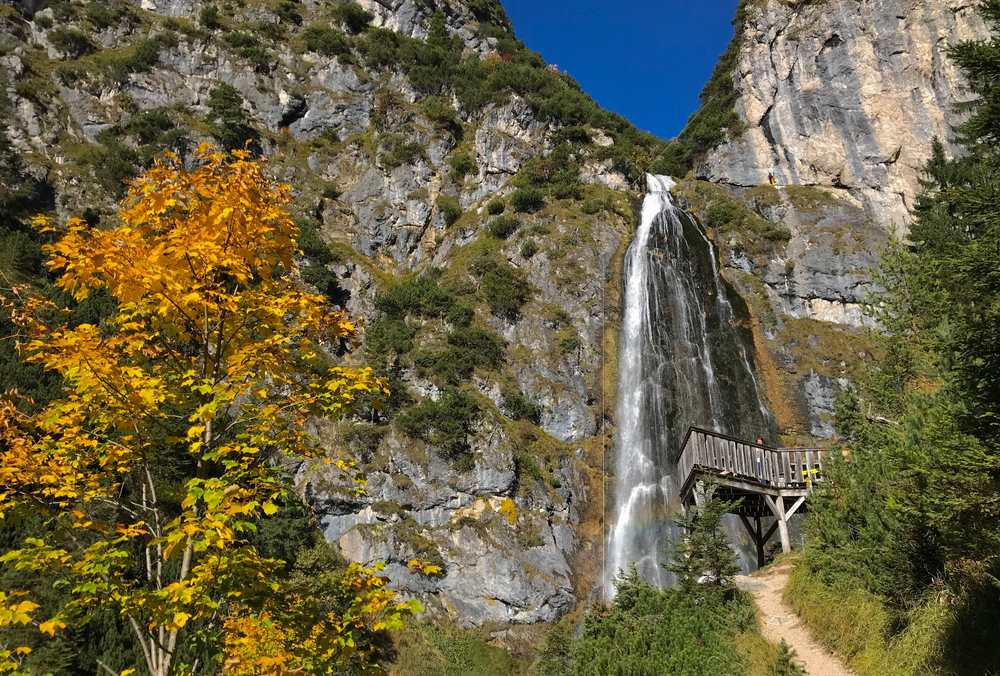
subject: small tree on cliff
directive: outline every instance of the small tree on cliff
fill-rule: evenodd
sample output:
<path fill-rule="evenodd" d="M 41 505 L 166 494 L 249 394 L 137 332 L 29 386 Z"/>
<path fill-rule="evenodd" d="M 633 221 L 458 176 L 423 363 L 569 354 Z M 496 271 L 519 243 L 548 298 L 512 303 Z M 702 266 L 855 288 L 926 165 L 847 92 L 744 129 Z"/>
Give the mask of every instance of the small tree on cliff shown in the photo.
<path fill-rule="evenodd" d="M 9 399 L 0 404 L 0 516 L 21 508 L 44 514 L 48 528 L 1 557 L 4 564 L 46 576 L 66 593 L 64 605 L 44 611 L 17 589 L 0 590 L 0 625 L 32 625 L 48 636 L 89 619 L 98 608 L 113 608 L 132 626 L 148 673 L 158 676 L 224 664 L 231 673 L 327 673 L 348 668 L 364 672 L 378 657 L 377 641 L 368 640 L 418 608 L 395 598 L 375 572 L 353 564 L 334 580 L 336 602 L 305 602 L 298 588 L 277 578 L 283 562 L 262 557 L 251 543 L 256 521 L 279 510 L 285 484 L 276 457 L 324 458 L 326 454 L 307 431 L 311 416 L 341 416 L 386 394 L 386 385 L 368 369 L 332 365 L 324 348 L 352 339 L 356 328 L 343 313 L 329 311 L 322 297 L 303 291 L 294 264 L 297 230 L 286 210 L 291 188 L 269 182 L 262 165 L 240 150 L 227 155 L 202 146 L 198 166 L 188 172 L 171 156 L 135 181 L 120 210 L 118 227 L 98 230 L 72 218 L 47 252 L 60 289 L 80 300 L 101 289 L 115 301 L 116 311 L 100 325 L 64 326 L 54 305 L 22 295 L 13 310 L 22 329 L 21 349 L 28 360 L 60 375 L 63 394 L 36 415 L 26 415 Z M 18 671 L 26 648 L 0 645 L 0 671 Z M 346 460 L 336 461 L 360 485 L 364 480 Z M 58 233 L 43 217 L 37 226 Z"/>

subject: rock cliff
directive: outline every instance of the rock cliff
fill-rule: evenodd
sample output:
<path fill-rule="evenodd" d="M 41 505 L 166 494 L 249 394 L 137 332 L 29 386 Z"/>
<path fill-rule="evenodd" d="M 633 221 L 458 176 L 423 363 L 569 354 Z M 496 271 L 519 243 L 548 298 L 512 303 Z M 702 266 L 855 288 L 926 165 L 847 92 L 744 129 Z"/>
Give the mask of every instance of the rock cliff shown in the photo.
<path fill-rule="evenodd" d="M 755 309 L 759 361 L 770 384 L 770 397 L 788 441 L 830 436 L 835 392 L 849 381 L 859 355 L 871 348 L 864 329 L 872 324 L 863 307 L 879 290 L 872 277 L 891 236 L 905 237 L 925 164 L 937 138 L 949 153 L 954 151 L 954 127 L 963 119 L 956 103 L 967 97 L 959 71 L 947 56 L 950 45 L 987 36 L 986 28 L 974 5 L 960 0 L 813 1 L 755 0 L 741 3 L 733 43 L 720 65 L 733 70 L 716 74 L 736 108 L 721 142 L 701 157 L 687 186 L 688 203 L 717 234 L 728 275 Z"/>
<path fill-rule="evenodd" d="M 369 420 L 318 428 L 332 451 L 345 448 L 362 463 L 369 480 L 361 497 L 327 466 L 293 465 L 298 489 L 310 501 L 328 539 L 356 561 L 385 561 L 394 584 L 468 624 L 552 621 L 572 607 L 581 592 L 574 567 L 600 548 L 600 535 L 581 539 L 580 529 L 598 533 L 605 409 L 602 394 L 605 333 L 613 334 L 604 300 L 634 219 L 626 174 L 630 149 L 664 145 L 600 109 L 565 75 L 548 67 L 514 38 L 500 3 L 484 0 L 247 1 L 239 3 L 168 0 L 93 2 L 57 0 L 0 5 L 4 163 L 36 197 L 3 241 L 22 242 L 28 211 L 82 214 L 96 225 L 111 218 L 125 181 L 166 149 L 186 158 L 201 141 L 250 147 L 268 158 L 272 172 L 295 187 L 305 277 L 366 327 L 359 355 L 391 379 L 394 394 L 387 410 Z M 444 575 L 428 577 L 411 572 L 406 563 L 414 557 L 438 563 Z"/>
<path fill-rule="evenodd" d="M 837 189 L 863 207 L 871 221 L 889 230 L 904 233 L 933 140 L 938 137 L 952 151 L 953 129 L 961 119 L 955 103 L 967 97 L 959 71 L 947 56 L 948 48 L 960 41 L 984 38 L 987 30 L 973 3 L 962 0 L 889 0 L 882 2 L 843 0 L 796 2 L 771 0 L 748 3 L 735 76 L 738 114 L 744 128 L 732 131 L 731 140 L 712 151 L 697 172 L 710 180 L 741 186 L 765 185 L 772 176 L 778 185 L 810 185 Z"/>

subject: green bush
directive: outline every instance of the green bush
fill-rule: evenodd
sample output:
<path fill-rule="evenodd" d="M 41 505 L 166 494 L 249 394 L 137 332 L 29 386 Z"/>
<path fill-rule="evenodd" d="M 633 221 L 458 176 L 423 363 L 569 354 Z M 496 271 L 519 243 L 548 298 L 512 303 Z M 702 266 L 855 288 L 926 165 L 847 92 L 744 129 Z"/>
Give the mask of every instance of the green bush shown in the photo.
<path fill-rule="evenodd" d="M 490 201 L 487 205 L 487 213 L 494 216 L 502 214 L 505 210 L 506 206 L 502 199 L 495 199 Z"/>
<path fill-rule="evenodd" d="M 559 340 L 559 348 L 563 354 L 572 354 L 578 351 L 581 345 L 581 341 L 578 333 L 570 325 L 560 331 Z"/>
<path fill-rule="evenodd" d="M 530 260 L 539 250 L 538 244 L 532 239 L 527 239 L 521 244 L 520 251 L 520 255 L 526 260 Z"/>
<path fill-rule="evenodd" d="M 359 455 L 364 462 L 371 462 L 383 440 L 388 430 L 386 426 L 357 422 L 349 425 L 344 435 L 344 441 L 350 450 Z"/>
<path fill-rule="evenodd" d="M 20 279 L 41 276 L 44 271 L 42 265 L 45 260 L 39 241 L 28 233 L 20 230 L 7 231 L 0 229 L 0 273 L 8 274 L 13 273 Z"/>
<path fill-rule="evenodd" d="M 519 420 L 526 420 L 536 424 L 540 422 L 542 411 L 542 407 L 519 390 L 511 387 L 502 389 L 503 406 L 506 412 L 512 419 Z"/>
<path fill-rule="evenodd" d="M 531 298 L 532 288 L 521 271 L 514 268 L 508 263 L 488 254 L 475 259 L 472 270 L 480 282 L 479 292 L 496 316 L 512 321 L 519 319 L 521 307 Z"/>
<path fill-rule="evenodd" d="M 461 218 L 463 212 L 459 203 L 455 197 L 442 195 L 438 197 L 436 204 L 438 209 L 442 215 L 447 226 L 451 226 Z"/>
<path fill-rule="evenodd" d="M 461 152 L 453 155 L 449 160 L 450 171 L 453 180 L 460 182 L 467 176 L 478 172 L 478 167 L 476 162 L 472 155 L 466 152 Z"/>
<path fill-rule="evenodd" d="M 202 7 L 199 13 L 199 23 L 205 28 L 209 30 L 217 30 L 222 27 L 219 10 L 213 3 Z"/>
<path fill-rule="evenodd" d="M 379 157 L 384 167 L 390 170 L 406 165 L 412 165 L 421 159 L 426 159 L 426 152 L 422 145 L 414 141 L 409 140 L 405 135 L 397 133 L 383 135 L 379 142 Z"/>
<path fill-rule="evenodd" d="M 92 3 L 88 3 L 84 10 L 84 16 L 94 27 L 100 30 L 120 25 L 125 22 L 133 19 L 131 8 L 126 4 L 118 2 L 113 2 L 103 3 L 96 2 Z"/>
<path fill-rule="evenodd" d="M 116 74 L 116 79 L 124 80 L 127 74 L 148 72 L 158 64 L 161 50 L 169 48 L 176 48 L 178 44 L 177 38 L 169 34 L 161 34 L 139 41 L 117 59 L 113 66 L 113 70 Z"/>
<path fill-rule="evenodd" d="M 583 146 L 592 144 L 590 133 L 585 127 L 578 125 L 573 125 L 560 129 L 555 136 L 555 141 L 560 144 L 566 143 Z"/>
<path fill-rule="evenodd" d="M 421 369 L 453 384 L 460 384 L 468 379 L 477 368 L 481 368 L 494 370 L 500 367 L 504 355 L 505 347 L 504 341 L 498 335 L 491 331 L 471 326 L 458 326 L 447 335 L 446 345 L 441 348 L 424 350 L 414 357 L 414 363 Z"/>
<path fill-rule="evenodd" d="M 327 56 L 336 56 L 350 53 L 350 45 L 345 35 L 337 29 L 321 24 L 312 24 L 304 30 L 302 35 L 306 49 Z"/>
<path fill-rule="evenodd" d="M 475 17 L 477 21 L 490 24 L 499 27 L 508 23 L 508 20 L 504 8 L 499 0 L 467 0 L 466 4 Z"/>
<path fill-rule="evenodd" d="M 386 316 L 399 319 L 409 316 L 417 316 L 441 318 L 447 316 L 457 302 L 454 293 L 439 284 L 440 271 L 433 270 L 421 276 L 405 279 L 390 286 L 387 290 L 376 297 L 376 309 Z"/>
<path fill-rule="evenodd" d="M 445 318 L 449 325 L 456 327 L 462 327 L 470 325 L 474 317 L 475 313 L 473 309 L 464 303 L 458 302 L 449 308 Z"/>
<path fill-rule="evenodd" d="M 98 75 L 113 83 L 123 83 L 130 74 L 149 72 L 159 61 L 161 50 L 176 47 L 178 43 L 177 37 L 171 33 L 161 33 L 122 48 L 102 50 L 72 63 L 60 64 L 56 71 L 63 84 L 71 85 L 88 75 Z"/>
<path fill-rule="evenodd" d="M 499 239 L 506 240 L 520 228 L 521 224 L 519 220 L 512 216 L 502 216 L 495 219 L 488 224 L 487 228 L 491 235 Z"/>
<path fill-rule="evenodd" d="M 769 671 L 769 676 L 808 676 L 806 671 L 796 662 L 796 656 L 795 651 L 790 648 L 786 642 L 782 638 L 779 648 L 779 653 Z"/>
<path fill-rule="evenodd" d="M 313 218 L 301 218 L 296 221 L 299 228 L 298 245 L 307 263 L 302 272 L 304 280 L 326 296 L 332 302 L 341 305 L 346 298 L 346 293 L 342 288 L 336 275 L 327 266 L 341 261 L 340 257 L 334 254 L 321 236 L 319 225 Z"/>
<path fill-rule="evenodd" d="M 165 136 L 169 136 L 176 130 L 176 126 L 166 111 L 162 109 L 151 109 L 136 113 L 124 124 L 124 130 L 129 134 L 136 137 L 141 145 L 162 144 Z"/>
<path fill-rule="evenodd" d="M 285 23 L 280 20 L 276 22 L 262 19 L 255 22 L 252 26 L 252 32 L 270 42 L 274 44 L 284 40 L 286 32 L 286 28 Z"/>
<path fill-rule="evenodd" d="M 249 118 L 243 107 L 243 99 L 239 92 L 232 86 L 224 83 L 220 83 L 210 91 L 207 103 L 210 112 L 209 121 L 211 125 L 213 135 L 222 146 L 227 149 L 236 149 L 245 147 L 248 143 L 252 149 L 257 149 L 259 135 L 250 125 Z"/>
<path fill-rule="evenodd" d="M 634 572 L 619 581 L 615 600 L 609 608 L 589 611 L 577 638 L 572 638 L 567 631 L 554 632 L 543 647 L 539 660 L 539 674 L 545 676 L 605 676 L 609 674 L 683 674 L 687 676 L 740 676 L 747 673 L 743 655 L 736 649 L 735 636 L 741 631 L 754 629 L 754 611 L 750 601 L 741 595 L 727 602 L 697 597 L 677 590 L 658 590 L 639 578 Z"/>
<path fill-rule="evenodd" d="M 301 8 L 298 0 L 280 0 L 274 10 L 274 14 L 278 17 L 279 21 L 295 25 L 301 25 L 302 21 Z"/>
<path fill-rule="evenodd" d="M 266 46 L 262 44 L 257 34 L 242 30 L 226 33 L 223 40 L 235 54 L 249 61 L 259 73 L 269 71 L 273 61 L 273 56 Z"/>
<path fill-rule="evenodd" d="M 434 125 L 436 129 L 446 132 L 456 139 L 461 139 L 463 135 L 463 126 L 450 102 L 444 97 L 428 97 L 422 102 L 421 107 L 424 114 Z"/>
<path fill-rule="evenodd" d="M 366 11 L 353 1 L 348 0 L 335 6 L 332 13 L 334 18 L 345 26 L 350 33 L 357 34 L 365 30 L 373 19 L 373 15 Z"/>
<path fill-rule="evenodd" d="M 89 36 L 73 26 L 61 26 L 52 30 L 47 34 L 47 38 L 55 48 L 65 56 L 72 58 L 79 58 L 96 50 L 96 46 Z"/>
<path fill-rule="evenodd" d="M 76 19 L 77 15 L 77 8 L 73 5 L 72 0 L 52 0 L 48 4 L 48 8 L 52 11 L 57 21 L 64 23 L 70 22 Z"/>
<path fill-rule="evenodd" d="M 102 131 L 96 138 L 96 143 L 83 145 L 74 149 L 75 159 L 80 165 L 88 167 L 93 173 L 99 185 L 110 194 L 117 197 L 124 195 L 129 180 L 133 178 L 143 169 L 151 165 L 154 159 L 164 150 L 183 151 L 186 141 L 182 131 L 177 129 L 163 111 L 151 110 L 135 115 L 125 124 Z M 135 137 L 139 143 L 137 148 L 126 142 L 126 136 Z"/>
<path fill-rule="evenodd" d="M 396 418 L 396 423 L 400 430 L 412 437 L 420 439 L 439 449 L 446 458 L 457 462 L 468 456 L 469 450 L 468 438 L 480 413 L 479 405 L 474 397 L 463 390 L 450 386 L 444 390 L 437 400 L 427 399 L 400 412 Z"/>
<path fill-rule="evenodd" d="M 373 69 L 381 69 L 398 65 L 399 52 L 403 38 L 395 32 L 387 29 L 373 28 L 357 39 L 357 47 L 367 65 Z"/>
<path fill-rule="evenodd" d="M 520 188 L 513 193 L 510 198 L 512 206 L 517 212 L 524 213 L 534 213 L 544 208 L 545 204 L 544 194 L 541 190 L 534 188 Z"/>
<path fill-rule="evenodd" d="M 380 357 L 390 357 L 409 353 L 414 348 L 414 341 L 417 331 L 407 323 L 405 319 L 401 318 L 383 316 L 376 319 L 369 325 L 365 333 L 365 346 L 368 353 L 373 356 Z"/>
<path fill-rule="evenodd" d="M 97 135 L 97 143 L 84 146 L 77 151 L 77 159 L 81 164 L 90 168 L 101 187 L 113 196 L 120 197 L 124 195 L 128 181 L 136 176 L 142 167 L 142 160 L 137 151 L 125 143 L 114 130 L 106 130 Z"/>

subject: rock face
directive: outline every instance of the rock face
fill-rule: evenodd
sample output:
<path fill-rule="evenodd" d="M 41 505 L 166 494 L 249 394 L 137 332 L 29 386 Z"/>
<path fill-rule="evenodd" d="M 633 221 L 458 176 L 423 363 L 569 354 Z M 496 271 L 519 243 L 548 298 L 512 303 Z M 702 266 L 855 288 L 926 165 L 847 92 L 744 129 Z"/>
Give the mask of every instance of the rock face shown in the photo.
<path fill-rule="evenodd" d="M 937 138 L 948 153 L 954 153 L 954 128 L 963 120 L 956 104 L 967 96 L 960 71 L 947 55 L 950 45 L 986 37 L 988 32 L 974 5 L 960 0 L 825 0 L 813 2 L 763 1 L 742 3 L 744 21 L 736 37 L 733 82 L 739 127 L 727 129 L 727 140 L 706 154 L 695 168 L 696 181 L 684 186 L 690 205 L 717 234 L 726 274 L 754 309 L 757 353 L 771 400 L 788 443 L 804 443 L 834 435 L 833 417 L 835 394 L 857 376 L 858 363 L 871 347 L 865 330 L 874 327 L 869 304 L 881 290 L 872 280 L 890 236 L 906 237 L 923 170 Z"/>
<path fill-rule="evenodd" d="M 973 3 L 962 0 L 828 0 L 806 3 L 769 0 L 749 6 L 735 79 L 738 95 L 737 111 L 747 127 L 709 155 L 698 173 L 710 180 L 740 186 L 765 185 L 773 175 L 778 185 L 818 185 L 846 191 L 863 206 L 870 219 L 881 227 L 901 233 L 905 231 L 919 186 L 919 179 L 935 137 L 948 145 L 960 118 L 953 105 L 965 96 L 959 71 L 947 56 L 948 47 L 960 41 L 986 37 L 986 28 Z"/>
<path fill-rule="evenodd" d="M 333 10 L 340 2 L 223 4 L 191 0 L 116 0 L 68 3 L 27 2 L 0 14 L 0 154 L 23 171 L 25 183 L 42 182 L 59 217 L 84 213 L 94 220 L 110 219 L 125 180 L 167 147 L 189 160 L 194 146 L 238 134 L 252 138 L 276 176 L 294 186 L 294 214 L 311 234 L 303 275 L 368 327 L 357 356 L 389 373 L 401 402 L 373 422 L 316 423 L 330 454 L 345 450 L 362 465 L 369 482 L 362 496 L 327 464 L 296 466 L 296 485 L 312 506 L 328 540 L 352 560 L 383 562 L 394 585 L 466 625 L 525 624 L 556 620 L 584 593 L 571 567 L 581 549 L 587 497 L 591 490 L 588 449 L 601 447 L 603 345 L 609 313 L 603 302 L 617 253 L 627 241 L 632 215 L 628 183 L 606 155 L 615 148 L 617 131 L 577 127 L 572 144 L 556 138 L 563 124 L 539 113 L 537 100 L 498 88 L 463 104 L 453 92 L 468 81 L 438 79 L 448 67 L 521 61 L 519 73 L 548 88 L 570 86 L 514 40 L 500 3 L 489 0 L 360 0 L 361 25 L 352 26 Z M 402 319 L 387 318 L 379 296 L 414 279 L 439 280 L 456 315 L 421 314 L 407 305 Z M 403 430 L 397 419 L 453 395 L 459 389 L 477 412 L 447 449 L 433 420 L 420 420 Z M 510 193 L 528 185 L 545 199 L 515 215 Z M 384 350 L 373 345 L 371 335 L 387 325 L 410 337 Z M 439 564 L 441 576 L 426 576 L 409 570 L 413 558 Z M 60 29 L 77 31 L 81 54 L 65 54 Z M 489 227 L 501 202 L 510 230 L 495 235 Z M 421 70 L 421 59 L 441 59 L 426 47 L 434 39 L 446 62 Z M 558 195 L 546 183 L 557 169 L 565 187 Z M 499 351 L 498 360 L 480 357 L 483 348 Z M 545 164 L 558 148 L 560 161 Z"/>

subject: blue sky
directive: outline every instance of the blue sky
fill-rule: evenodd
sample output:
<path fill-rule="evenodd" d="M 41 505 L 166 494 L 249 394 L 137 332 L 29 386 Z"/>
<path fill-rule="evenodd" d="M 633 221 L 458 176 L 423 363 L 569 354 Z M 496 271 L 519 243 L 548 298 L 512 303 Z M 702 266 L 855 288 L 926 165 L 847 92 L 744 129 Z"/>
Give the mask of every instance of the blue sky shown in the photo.
<path fill-rule="evenodd" d="M 529 47 L 576 78 L 583 88 L 604 107 L 623 115 L 638 127 L 665 138 L 675 137 L 697 105 L 697 96 L 732 35 L 731 22 L 736 10 L 737 0 L 502 0 L 518 36 Z"/>

